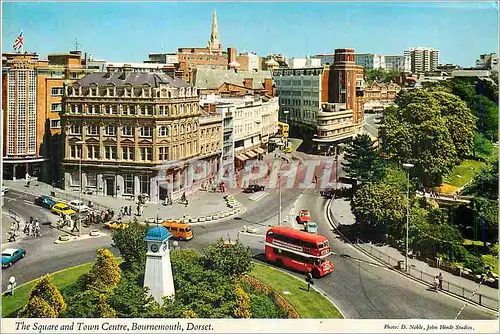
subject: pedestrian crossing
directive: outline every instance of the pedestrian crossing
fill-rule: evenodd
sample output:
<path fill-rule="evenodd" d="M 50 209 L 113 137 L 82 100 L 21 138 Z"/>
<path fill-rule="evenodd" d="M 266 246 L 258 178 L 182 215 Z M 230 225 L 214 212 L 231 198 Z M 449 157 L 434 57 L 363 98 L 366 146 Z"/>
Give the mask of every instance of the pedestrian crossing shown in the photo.
<path fill-rule="evenodd" d="M 270 193 L 266 192 L 260 192 L 262 193 L 257 193 L 250 196 L 249 199 L 253 201 L 258 201 L 262 199 L 268 195 Z"/>

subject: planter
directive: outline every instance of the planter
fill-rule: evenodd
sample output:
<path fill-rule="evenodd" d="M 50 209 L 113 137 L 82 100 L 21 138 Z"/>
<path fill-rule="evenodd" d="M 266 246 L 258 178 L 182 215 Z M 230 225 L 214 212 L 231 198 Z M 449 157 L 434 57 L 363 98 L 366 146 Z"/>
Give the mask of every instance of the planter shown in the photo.
<path fill-rule="evenodd" d="M 205 219 L 205 221 L 211 221 L 212 220 L 212 216 L 206 216 Z"/>
<path fill-rule="evenodd" d="M 65 234 L 61 235 L 59 235 L 58 240 L 61 241 L 68 241 L 70 240 L 70 236 Z"/>
<path fill-rule="evenodd" d="M 206 220 L 206 218 L 204 217 L 199 217 L 198 220 L 198 222 L 205 222 Z"/>
<path fill-rule="evenodd" d="M 98 229 L 91 229 L 89 235 L 92 236 L 99 236 L 100 234 L 100 230 Z"/>
<path fill-rule="evenodd" d="M 217 214 L 211 216 L 213 220 L 215 220 L 219 219 L 219 215 Z"/>

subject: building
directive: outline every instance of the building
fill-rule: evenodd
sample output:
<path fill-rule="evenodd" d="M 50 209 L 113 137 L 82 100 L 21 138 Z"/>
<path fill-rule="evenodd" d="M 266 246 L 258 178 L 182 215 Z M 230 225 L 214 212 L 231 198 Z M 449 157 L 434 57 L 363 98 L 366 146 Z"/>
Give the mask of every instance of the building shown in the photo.
<path fill-rule="evenodd" d="M 219 171 L 219 178 L 228 179 L 235 179 L 229 177 L 234 175 L 235 169 L 234 130 L 234 120 L 233 120 L 236 109 L 236 105 L 228 104 L 221 103 L 216 106 L 216 112 L 220 114 L 222 119 L 223 136 L 222 139 L 222 150 L 220 166 Z"/>
<path fill-rule="evenodd" d="M 379 110 L 393 104 L 397 95 L 401 91 L 401 86 L 397 85 L 398 84 L 392 82 L 387 84 L 383 83 L 374 82 L 369 86 L 364 88 L 364 110 Z"/>
<path fill-rule="evenodd" d="M 317 54 L 319 55 L 315 55 L 311 58 L 320 59 L 321 61 L 321 66 L 329 65 L 333 64 L 334 58 L 334 54 Z"/>
<path fill-rule="evenodd" d="M 252 71 L 232 69 L 214 69 L 207 67 L 203 67 L 199 66 L 194 73 L 194 84 L 200 91 L 200 95 L 209 94 L 219 90 L 220 87 L 226 83 L 232 84 L 236 86 L 241 86 L 255 90 L 264 89 L 269 88 L 269 84 L 272 83 L 272 73 L 269 71 Z"/>
<path fill-rule="evenodd" d="M 433 48 L 421 47 L 413 47 L 404 51 L 404 56 L 409 57 L 410 61 L 410 71 L 413 73 L 421 73 L 430 72 L 436 70 L 439 64 L 439 50 Z"/>
<path fill-rule="evenodd" d="M 411 58 L 409 54 L 407 55 L 402 55 L 404 56 L 396 55 L 386 55 L 384 56 L 385 64 L 385 69 L 388 70 L 403 72 L 410 72 L 411 70 Z"/>
<path fill-rule="evenodd" d="M 491 71 L 490 71 L 486 69 L 462 69 L 460 70 L 455 70 L 451 72 L 451 76 L 454 77 L 470 77 L 489 78 L 491 75 Z"/>
<path fill-rule="evenodd" d="M 277 69 L 273 72 L 280 105 L 280 120 L 285 121 L 284 111 L 288 111 L 287 120 L 291 127 L 291 136 L 299 137 L 304 139 L 303 145 L 306 149 L 317 152 L 323 151 L 335 142 L 352 137 L 361 131 L 364 116 L 363 107 L 363 68 L 354 63 L 354 49 L 335 49 L 334 64 L 316 68 L 294 69 Z M 320 112 L 346 112 L 348 109 L 351 114 L 352 126 L 343 121 L 339 123 L 346 127 L 335 130 L 345 135 L 344 139 L 331 133 L 322 131 L 318 128 Z M 329 107 L 323 108 L 327 103 L 339 103 L 343 106 L 338 105 L 334 108 Z"/>
<path fill-rule="evenodd" d="M 63 168 L 64 172 L 64 189 L 79 190 L 82 185 L 83 191 L 96 194 L 135 199 L 141 194 L 146 194 L 151 201 L 164 200 L 169 192 L 173 198 L 178 198 L 182 192 L 189 192 L 195 185 L 187 176 L 187 164 L 199 157 L 200 121 L 199 99 L 197 89 L 178 78 L 174 79 L 163 73 L 134 73 L 129 68 L 121 73 L 106 72 L 92 73 L 73 83 L 66 85 L 64 90 L 62 119 L 64 150 Z M 79 172 L 80 165 L 82 170 L 82 178 Z"/>
<path fill-rule="evenodd" d="M 200 153 L 198 158 L 208 162 L 206 171 L 205 172 L 206 178 L 215 180 L 218 176 L 218 173 L 221 161 L 223 133 L 223 121 L 221 113 L 213 112 L 207 112 L 200 109 L 201 115 L 199 123 L 200 123 Z"/>
<path fill-rule="evenodd" d="M 355 64 L 361 66 L 366 70 L 372 69 L 376 69 L 380 68 L 384 69 L 386 68 L 385 59 L 384 55 L 380 54 L 367 53 L 364 53 L 360 54 L 355 54 Z"/>
<path fill-rule="evenodd" d="M 476 67 L 480 69 L 487 69 L 498 72 L 498 58 L 496 53 L 490 53 L 488 54 L 482 54 L 476 62 Z"/>
<path fill-rule="evenodd" d="M 261 57 L 261 69 L 264 70 L 273 70 L 278 67 L 282 68 L 286 68 L 289 67 L 289 62 L 288 58 L 283 55 L 279 54 L 270 54 L 267 56 Z"/>
<path fill-rule="evenodd" d="M 321 67 L 321 59 L 307 57 L 305 58 L 291 58 L 289 61 L 289 68 L 296 69 L 304 68 L 308 68 Z"/>

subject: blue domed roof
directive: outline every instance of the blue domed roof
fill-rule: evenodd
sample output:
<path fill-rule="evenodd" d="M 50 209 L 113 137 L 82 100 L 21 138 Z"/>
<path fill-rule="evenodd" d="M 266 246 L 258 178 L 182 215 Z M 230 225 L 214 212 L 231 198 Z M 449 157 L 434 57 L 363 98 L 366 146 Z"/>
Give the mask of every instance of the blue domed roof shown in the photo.
<path fill-rule="evenodd" d="M 148 230 L 147 235 L 145 239 L 147 241 L 163 241 L 173 236 L 169 233 L 168 229 L 162 226 L 155 226 L 157 227 L 153 227 Z"/>

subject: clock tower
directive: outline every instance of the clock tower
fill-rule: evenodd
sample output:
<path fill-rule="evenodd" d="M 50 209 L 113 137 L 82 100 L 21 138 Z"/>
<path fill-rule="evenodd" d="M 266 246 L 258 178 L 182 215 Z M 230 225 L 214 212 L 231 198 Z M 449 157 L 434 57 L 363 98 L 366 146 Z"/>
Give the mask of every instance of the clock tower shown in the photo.
<path fill-rule="evenodd" d="M 162 297 L 167 296 L 173 297 L 175 294 L 168 243 L 168 239 L 172 236 L 169 232 L 168 229 L 162 226 L 156 226 L 148 230 L 147 235 L 145 239 L 147 243 L 147 254 L 144 282 L 144 286 L 149 288 L 150 295 L 152 295 L 157 302 L 161 304 L 163 303 Z"/>

